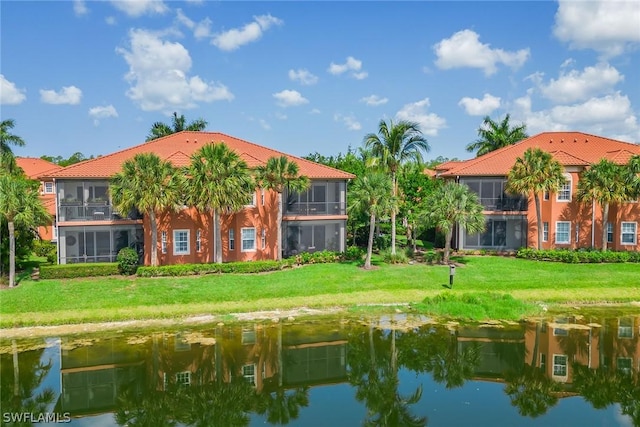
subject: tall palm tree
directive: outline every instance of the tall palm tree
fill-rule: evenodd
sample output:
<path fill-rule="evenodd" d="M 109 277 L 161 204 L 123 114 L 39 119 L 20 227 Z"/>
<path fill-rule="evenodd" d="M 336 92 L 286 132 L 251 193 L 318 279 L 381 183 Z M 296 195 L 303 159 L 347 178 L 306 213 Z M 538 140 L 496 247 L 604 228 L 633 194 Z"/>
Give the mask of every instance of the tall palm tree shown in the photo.
<path fill-rule="evenodd" d="M 508 113 L 503 120 L 499 123 L 486 116 L 478 130 L 478 134 L 479 138 L 475 141 L 467 145 L 466 149 L 470 152 L 476 151 L 476 156 L 480 156 L 496 150 L 500 148 L 512 145 L 528 137 L 526 130 L 526 125 L 522 124 L 518 126 L 511 126 L 510 121 L 510 116 Z"/>
<path fill-rule="evenodd" d="M 11 149 L 10 145 L 19 146 L 24 146 L 25 142 L 22 138 L 10 132 L 10 131 L 15 125 L 15 121 L 12 119 L 7 119 L 0 122 L 0 170 L 8 171 L 11 173 L 22 171 L 21 170 L 16 163 L 14 154 Z"/>
<path fill-rule="evenodd" d="M 243 160 L 223 142 L 206 144 L 191 156 L 191 162 L 187 172 L 189 179 L 187 190 L 189 203 L 202 211 L 207 211 L 211 212 L 214 224 L 215 259 L 216 263 L 222 263 L 222 239 L 220 214 L 229 214 L 241 210 L 256 189 L 249 167 Z"/>
<path fill-rule="evenodd" d="M 171 163 L 162 159 L 153 153 L 142 153 L 136 155 L 133 159 L 126 161 L 122 166 L 122 170 L 112 177 L 110 184 L 110 193 L 114 207 L 120 212 L 125 213 L 135 208 L 149 217 L 151 229 L 151 265 L 155 267 L 158 263 L 157 254 L 157 215 L 168 209 L 177 210 L 182 206 L 183 182 L 183 177 Z"/>
<path fill-rule="evenodd" d="M 479 203 L 478 196 L 465 185 L 449 181 L 444 185 L 439 187 L 428 197 L 425 204 L 426 208 L 423 214 L 426 223 L 439 229 L 445 234 L 445 248 L 443 260 L 445 264 L 449 262 L 449 257 L 454 226 L 457 224 L 460 228 L 470 233 L 475 233 L 484 231 L 485 227 L 485 219 L 482 213 L 484 207 Z"/>
<path fill-rule="evenodd" d="M 11 175 L 5 172 L 0 172 L 0 215 L 7 221 L 9 236 L 9 286 L 14 288 L 15 284 L 16 251 L 15 244 L 15 229 L 16 225 L 21 225 L 25 227 L 34 229 L 39 226 L 45 226 L 51 223 L 51 217 L 47 211 L 39 197 L 39 182 L 30 180 L 20 176 Z"/>
<path fill-rule="evenodd" d="M 391 175 L 392 184 L 391 195 L 396 199 L 398 192 L 398 172 L 401 164 L 408 160 L 422 161 L 422 152 L 427 153 L 430 148 L 417 123 L 408 121 L 399 121 L 395 124 L 392 119 L 388 122 L 381 120 L 378 127 L 378 134 L 368 133 L 364 138 L 365 147 L 371 150 L 372 154 L 379 159 L 379 165 Z M 394 256 L 396 252 L 396 221 L 397 207 L 391 211 L 391 252 Z"/>
<path fill-rule="evenodd" d="M 631 193 L 629 187 L 628 183 L 623 177 L 625 172 L 623 166 L 614 163 L 606 159 L 601 159 L 600 162 L 596 163 L 582 173 L 578 183 L 577 196 L 579 200 L 590 201 L 594 201 L 601 205 L 602 223 L 602 250 L 607 251 L 607 226 L 610 204 L 619 203 L 629 199 Z"/>
<path fill-rule="evenodd" d="M 508 192 L 527 195 L 533 193 L 536 211 L 536 215 L 538 236 L 537 243 L 538 249 L 542 249 L 543 232 L 540 193 L 547 191 L 552 192 L 557 192 L 566 181 L 561 164 L 553 158 L 551 154 L 538 148 L 528 148 L 522 157 L 518 157 L 508 176 L 507 189 Z"/>
<path fill-rule="evenodd" d="M 370 269 L 374 234 L 376 218 L 384 216 L 396 209 L 395 197 L 390 195 L 393 185 L 391 179 L 385 174 L 378 172 L 371 172 L 361 177 L 357 178 L 349 194 L 350 198 L 349 211 L 364 212 L 369 215 L 369 233 L 367 249 L 367 253 L 364 266 L 365 269 Z"/>
<path fill-rule="evenodd" d="M 307 190 L 311 184 L 308 177 L 299 175 L 299 166 L 284 155 L 280 157 L 273 157 L 269 158 L 264 166 L 259 166 L 255 169 L 258 186 L 278 192 L 277 232 L 278 251 L 277 252 L 278 261 L 282 259 L 282 226 L 283 204 L 283 193 L 286 188 L 290 192 L 302 192 Z"/>
<path fill-rule="evenodd" d="M 201 131 L 205 129 L 208 124 L 208 122 L 201 118 L 196 119 L 188 124 L 186 124 L 186 119 L 184 115 L 179 116 L 174 111 L 171 124 L 166 124 L 162 122 L 157 122 L 153 123 L 149 134 L 147 137 L 146 141 L 149 141 L 183 131 Z"/>
<path fill-rule="evenodd" d="M 633 155 L 626 166 L 626 171 L 630 194 L 629 200 L 640 198 L 640 155 Z"/>

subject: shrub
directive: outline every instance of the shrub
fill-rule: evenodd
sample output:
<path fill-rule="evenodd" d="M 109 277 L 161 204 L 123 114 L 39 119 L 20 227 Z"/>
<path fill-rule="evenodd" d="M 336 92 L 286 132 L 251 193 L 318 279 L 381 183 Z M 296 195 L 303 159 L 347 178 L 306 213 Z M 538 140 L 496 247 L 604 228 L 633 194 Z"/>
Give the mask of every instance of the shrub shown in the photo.
<path fill-rule="evenodd" d="M 345 259 L 348 260 L 358 260 L 356 261 L 362 260 L 363 257 L 365 253 L 365 250 L 357 246 L 352 246 L 348 247 L 344 254 Z"/>
<path fill-rule="evenodd" d="M 34 244 L 34 252 L 37 256 L 42 257 L 46 257 L 48 262 L 51 264 L 57 264 L 57 245 L 49 241 L 36 240 Z"/>
<path fill-rule="evenodd" d="M 69 264 L 45 266 L 40 266 L 40 279 L 52 279 L 75 278 L 99 276 L 103 276 L 116 275 L 120 274 L 119 268 L 117 263 L 83 263 L 79 264 Z"/>
<path fill-rule="evenodd" d="M 181 276 L 211 274 L 232 273 L 246 274 L 275 271 L 291 267 L 292 261 L 288 260 L 278 261 L 268 260 L 266 261 L 255 261 L 243 262 L 195 264 L 182 264 L 159 266 L 142 266 L 137 268 L 137 276 L 142 277 L 171 276 Z"/>
<path fill-rule="evenodd" d="M 136 251 L 132 248 L 123 248 L 118 252 L 116 260 L 117 260 L 119 270 L 122 274 L 129 275 L 135 274 L 137 270 L 138 266 L 138 255 Z"/>
<path fill-rule="evenodd" d="M 397 251 L 396 254 L 391 254 L 391 249 L 387 249 L 383 251 L 382 250 L 381 255 L 384 261 L 385 262 L 391 264 L 403 264 L 408 262 L 408 258 L 405 252 L 401 250 Z"/>
<path fill-rule="evenodd" d="M 550 261 L 570 263 L 612 263 L 635 262 L 640 262 L 640 253 L 636 252 L 620 251 L 603 251 L 591 249 L 581 249 L 575 250 L 563 249 L 541 250 L 524 248 L 518 251 L 515 257 L 526 259 L 544 261 Z"/>
<path fill-rule="evenodd" d="M 391 243 L 391 236 L 388 234 L 382 234 L 375 237 L 374 241 L 374 245 L 377 249 L 381 251 L 386 249 L 390 247 Z"/>

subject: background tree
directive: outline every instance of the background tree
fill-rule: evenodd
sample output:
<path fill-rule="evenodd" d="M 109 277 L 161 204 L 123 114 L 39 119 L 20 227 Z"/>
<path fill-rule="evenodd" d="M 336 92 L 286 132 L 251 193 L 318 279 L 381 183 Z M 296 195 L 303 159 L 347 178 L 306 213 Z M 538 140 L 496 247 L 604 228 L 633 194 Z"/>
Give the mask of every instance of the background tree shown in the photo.
<path fill-rule="evenodd" d="M 485 219 L 482 213 L 483 207 L 479 202 L 477 195 L 465 185 L 463 185 L 450 181 L 438 188 L 426 199 L 422 216 L 427 224 L 435 227 L 442 231 L 445 235 L 445 247 L 443 261 L 446 264 L 449 260 L 453 230 L 457 223 L 460 229 L 472 234 L 484 231 L 485 227 Z"/>
<path fill-rule="evenodd" d="M 69 158 L 65 158 L 59 155 L 54 157 L 55 156 L 44 155 L 40 157 L 42 159 L 58 165 L 64 167 L 81 162 L 87 160 L 95 158 L 95 156 L 93 155 L 86 157 L 83 153 L 79 152 L 74 152 Z"/>
<path fill-rule="evenodd" d="M 259 166 L 255 169 L 257 182 L 260 187 L 276 191 L 278 196 L 277 227 L 277 246 L 278 244 L 277 256 L 278 260 L 282 260 L 282 250 L 283 252 L 282 240 L 283 193 L 286 188 L 290 192 L 303 192 L 307 190 L 311 184 L 308 177 L 299 175 L 299 166 L 284 155 L 280 157 L 273 157 L 269 158 L 264 166 Z"/>
<path fill-rule="evenodd" d="M 388 122 L 381 120 L 378 127 L 378 134 L 368 133 L 364 138 L 365 147 L 371 150 L 372 155 L 379 159 L 379 166 L 390 174 L 392 182 L 391 195 L 393 199 L 397 199 L 397 192 L 398 188 L 397 175 L 401 164 L 409 160 L 422 161 L 422 152 L 429 152 L 429 146 L 417 123 L 406 121 L 400 121 L 394 124 L 393 119 Z M 391 212 L 391 254 L 396 255 L 396 207 Z"/>
<path fill-rule="evenodd" d="M 566 181 L 561 164 L 553 158 L 551 154 L 538 148 L 528 148 L 522 157 L 518 157 L 508 176 L 507 187 L 508 192 L 527 195 L 533 193 L 536 211 L 538 238 L 537 244 L 538 249 L 542 249 L 542 241 L 543 235 L 541 205 L 540 200 L 540 193 L 547 191 L 552 192 L 557 192 Z"/>
<path fill-rule="evenodd" d="M 255 190 L 255 185 L 247 164 L 223 142 L 206 144 L 191 156 L 191 162 L 187 172 L 189 179 L 187 188 L 189 204 L 203 211 L 211 212 L 213 218 L 215 249 L 215 259 L 216 263 L 222 263 L 222 246 L 221 221 L 220 214 L 228 214 L 239 211 L 245 206 Z"/>
<path fill-rule="evenodd" d="M 186 119 L 184 115 L 179 116 L 174 111 L 171 124 L 167 124 L 160 122 L 153 123 L 149 134 L 147 137 L 146 141 L 149 141 L 183 131 L 201 131 L 205 129 L 208 124 L 208 122 L 201 118 L 196 119 L 188 124 L 186 124 Z"/>
<path fill-rule="evenodd" d="M 640 198 L 640 155 L 633 155 L 626 166 L 626 177 L 628 184 L 630 194 L 629 197 L 630 200 L 634 200 Z"/>
<path fill-rule="evenodd" d="M 134 207 L 149 217 L 151 229 L 151 265 L 156 266 L 158 262 L 157 257 L 157 215 L 168 209 L 178 210 L 182 206 L 183 182 L 182 177 L 169 161 L 162 160 L 155 153 L 142 153 L 136 155 L 133 159 L 126 161 L 122 166 L 122 170 L 112 177 L 110 184 L 110 193 L 114 207 L 121 213 L 129 213 Z"/>
<path fill-rule="evenodd" d="M 480 156 L 503 147 L 512 145 L 528 137 L 526 130 L 526 125 L 522 124 L 517 126 L 511 126 L 510 121 L 510 116 L 508 113 L 503 120 L 499 123 L 486 116 L 478 130 L 478 134 L 479 138 L 466 146 L 467 151 L 472 152 L 476 151 L 476 156 Z"/>
<path fill-rule="evenodd" d="M 624 179 L 625 174 L 625 170 L 623 166 L 616 164 L 606 159 L 601 159 L 600 162 L 596 163 L 583 172 L 578 183 L 577 196 L 579 200 L 588 201 L 594 201 L 601 205 L 602 223 L 602 250 L 607 251 L 607 225 L 610 205 L 614 203 L 619 203 L 629 199 L 631 194 L 628 181 Z"/>
<path fill-rule="evenodd" d="M 22 138 L 10 132 L 10 130 L 14 128 L 16 122 L 12 119 L 8 119 L 0 122 L 0 170 L 6 171 L 10 173 L 19 173 L 21 170 L 16 163 L 14 154 L 11 148 L 11 145 L 18 146 L 24 146 L 25 142 Z"/>
<path fill-rule="evenodd" d="M 395 197 L 391 195 L 392 183 L 391 179 L 385 174 L 378 172 L 371 172 L 356 179 L 349 196 L 349 213 L 356 212 L 364 212 L 369 215 L 369 234 L 364 269 L 370 269 L 376 218 L 384 216 L 395 210 Z"/>
<path fill-rule="evenodd" d="M 0 214 L 7 223 L 9 239 L 9 287 L 15 286 L 16 251 L 15 244 L 15 232 L 16 226 L 21 226 L 29 228 L 35 228 L 39 226 L 45 226 L 51 223 L 51 218 L 39 197 L 39 192 L 40 182 L 29 180 L 21 176 L 11 175 L 5 172 L 0 172 Z"/>

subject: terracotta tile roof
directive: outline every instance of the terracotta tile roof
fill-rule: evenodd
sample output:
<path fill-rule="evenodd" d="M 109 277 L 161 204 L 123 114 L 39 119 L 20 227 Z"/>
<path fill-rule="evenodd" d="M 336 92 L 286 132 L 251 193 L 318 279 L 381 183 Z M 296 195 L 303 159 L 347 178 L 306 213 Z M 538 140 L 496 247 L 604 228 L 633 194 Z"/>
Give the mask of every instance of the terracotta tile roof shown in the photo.
<path fill-rule="evenodd" d="M 633 154 L 640 154 L 640 145 L 611 139 L 579 132 L 544 132 L 526 139 L 510 146 L 502 148 L 479 157 L 462 162 L 441 173 L 442 176 L 506 176 L 518 157 L 522 156 L 528 148 L 538 148 L 551 153 L 565 166 L 581 166 L 596 163 L 604 157 L 618 163 L 625 163 Z"/>
<path fill-rule="evenodd" d="M 62 169 L 62 167 L 48 161 L 39 158 L 23 157 L 16 157 L 16 162 L 19 167 L 22 168 L 27 176 L 32 179 L 37 179 L 48 174 L 56 171 Z"/>
<path fill-rule="evenodd" d="M 426 168 L 423 170 L 423 174 L 428 176 L 431 177 L 435 177 L 436 175 L 436 171 L 432 169 Z"/>
<path fill-rule="evenodd" d="M 448 161 L 440 164 L 435 167 L 436 172 L 437 171 L 444 171 L 450 169 L 457 166 L 461 163 L 463 163 L 463 161 L 453 160 L 452 161 Z"/>
<path fill-rule="evenodd" d="M 152 152 L 164 159 L 176 162 L 176 166 L 183 166 L 185 159 L 204 145 L 211 142 L 223 142 L 246 160 L 250 167 L 265 163 L 269 157 L 285 155 L 292 161 L 296 162 L 300 169 L 300 174 L 313 179 L 351 179 L 356 177 L 352 174 L 284 153 L 221 133 L 211 132 L 198 132 L 184 131 L 126 149 L 75 164 L 47 175 L 56 178 L 108 178 L 118 172 L 125 161 L 132 158 L 138 153 Z"/>

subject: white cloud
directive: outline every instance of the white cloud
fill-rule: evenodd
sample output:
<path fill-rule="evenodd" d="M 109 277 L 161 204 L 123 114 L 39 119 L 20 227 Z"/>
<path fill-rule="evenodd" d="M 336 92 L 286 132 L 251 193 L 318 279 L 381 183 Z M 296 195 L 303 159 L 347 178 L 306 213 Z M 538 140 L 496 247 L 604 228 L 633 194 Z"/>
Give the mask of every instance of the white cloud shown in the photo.
<path fill-rule="evenodd" d="M 245 25 L 241 28 L 232 29 L 215 35 L 211 43 L 223 51 L 232 51 L 243 45 L 256 41 L 262 37 L 263 33 L 273 26 L 283 24 L 282 20 L 270 15 L 254 16 L 254 22 Z"/>
<path fill-rule="evenodd" d="M 211 36 L 211 28 L 212 22 L 208 17 L 199 22 L 195 22 L 185 15 L 181 9 L 177 9 L 176 14 L 176 19 L 179 23 L 192 30 L 193 34 L 196 39 L 200 39 L 207 38 Z"/>
<path fill-rule="evenodd" d="M 606 57 L 611 57 L 619 55 L 640 42 L 640 2 L 632 1 L 591 0 L 590 1 L 560 0 L 555 18 L 554 35 L 563 42 L 568 42 L 570 47 L 576 49 L 592 49 L 599 52 Z"/>
<path fill-rule="evenodd" d="M 287 115 L 283 113 L 279 112 L 275 112 L 274 116 L 278 119 L 281 120 L 285 120 L 287 119 Z"/>
<path fill-rule="evenodd" d="M 129 70 L 125 77 L 131 86 L 126 95 L 139 105 L 142 110 L 147 111 L 163 110 L 167 111 L 195 107 L 197 102 L 210 102 L 222 100 L 230 101 L 235 97 L 224 84 L 212 81 L 206 82 L 200 77 L 187 75 L 193 64 L 188 51 L 182 44 L 161 39 L 160 36 L 146 30 L 134 29 L 129 32 L 130 42 L 130 50 L 117 47 L 116 52 L 122 55 L 129 66 Z"/>
<path fill-rule="evenodd" d="M 264 119 L 260 119 L 259 122 L 260 126 L 265 130 L 270 130 L 271 128 L 271 127 L 268 122 L 267 123 Z"/>
<path fill-rule="evenodd" d="M 117 9 L 131 17 L 138 17 L 147 14 L 163 14 L 169 10 L 162 0 L 111 0 L 111 4 Z"/>
<path fill-rule="evenodd" d="M 438 67 L 442 69 L 460 68 L 467 67 L 482 69 L 487 76 L 494 74 L 497 70 L 497 64 L 503 64 L 515 69 L 523 65 L 525 61 L 529 58 L 530 53 L 529 49 L 523 49 L 513 52 L 506 51 L 502 49 L 492 49 L 489 44 L 480 43 L 478 34 L 471 30 L 466 29 L 455 33 L 451 38 L 443 39 L 433 46 L 437 59 L 435 62 Z"/>
<path fill-rule="evenodd" d="M 490 115 L 495 110 L 500 107 L 501 102 L 501 98 L 493 96 L 487 93 L 482 99 L 466 97 L 464 97 L 459 101 L 458 105 L 463 107 L 468 115 L 475 116 L 483 116 Z"/>
<path fill-rule="evenodd" d="M 117 23 L 116 18 L 112 16 L 109 16 L 105 18 L 105 22 L 109 25 L 116 25 Z"/>
<path fill-rule="evenodd" d="M 335 114 L 334 117 L 334 121 L 341 122 L 346 126 L 348 130 L 357 131 L 361 130 L 362 126 L 361 125 L 353 115 L 347 115 L 347 116 L 339 114 Z"/>
<path fill-rule="evenodd" d="M 362 80 L 368 76 L 368 72 L 362 70 L 362 61 L 355 58 L 351 56 L 348 56 L 344 64 L 336 64 L 332 62 L 331 63 L 327 71 L 331 74 L 336 75 L 340 75 L 346 72 L 350 72 L 351 76 L 359 80 Z"/>
<path fill-rule="evenodd" d="M 303 85 L 312 85 L 317 83 L 318 77 L 314 75 L 305 69 L 300 69 L 296 70 L 290 69 L 288 73 L 289 78 L 293 81 L 297 81 Z"/>
<path fill-rule="evenodd" d="M 94 125 L 98 125 L 100 123 L 100 119 L 103 119 L 113 117 L 118 117 L 118 113 L 113 105 L 109 105 L 107 106 L 99 106 L 93 107 L 89 109 L 89 115 L 94 118 Z"/>
<path fill-rule="evenodd" d="M 75 105 L 80 103 L 82 95 L 82 91 L 78 88 L 74 86 L 64 86 L 61 90 L 57 92 L 54 90 L 40 90 L 41 102 L 48 104 L 64 104 Z"/>
<path fill-rule="evenodd" d="M 273 94 L 273 97 L 277 99 L 277 104 L 283 107 L 298 106 L 309 103 L 309 101 L 301 95 L 298 91 L 292 90 L 285 90 Z"/>
<path fill-rule="evenodd" d="M 540 89 L 544 97 L 555 102 L 567 103 L 584 100 L 600 94 L 611 92 L 616 84 L 623 80 L 624 76 L 619 73 L 617 69 L 606 63 L 600 63 L 595 66 L 585 67 L 583 71 L 572 70 L 568 72 L 561 72 L 558 79 L 551 79 L 548 84 L 540 83 Z"/>
<path fill-rule="evenodd" d="M 434 113 L 428 113 L 428 108 L 430 105 L 429 97 L 413 103 L 405 104 L 396 114 L 396 118 L 400 120 L 405 120 L 418 123 L 420 126 L 422 133 L 428 136 L 437 136 L 439 130 L 446 127 L 446 120 Z"/>
<path fill-rule="evenodd" d="M 308 114 L 321 114 L 321 111 L 319 109 L 315 108 L 314 108 L 308 112 L 310 113 Z"/>
<path fill-rule="evenodd" d="M 380 98 L 379 96 L 375 95 L 369 95 L 371 96 L 364 97 L 360 99 L 360 102 L 362 102 L 369 106 L 377 106 L 385 104 L 388 102 L 388 98 Z"/>
<path fill-rule="evenodd" d="M 575 64 L 575 60 L 573 58 L 569 58 L 564 61 L 563 62 L 560 66 L 562 68 L 567 68 Z"/>
<path fill-rule="evenodd" d="M 77 16 L 82 16 L 87 14 L 88 13 L 88 9 L 84 0 L 74 0 L 73 2 L 73 6 L 74 14 Z"/>
<path fill-rule="evenodd" d="M 26 90 L 22 89 L 18 89 L 14 83 L 7 80 L 4 75 L 0 74 L 0 105 L 17 105 L 21 103 L 26 100 Z"/>

